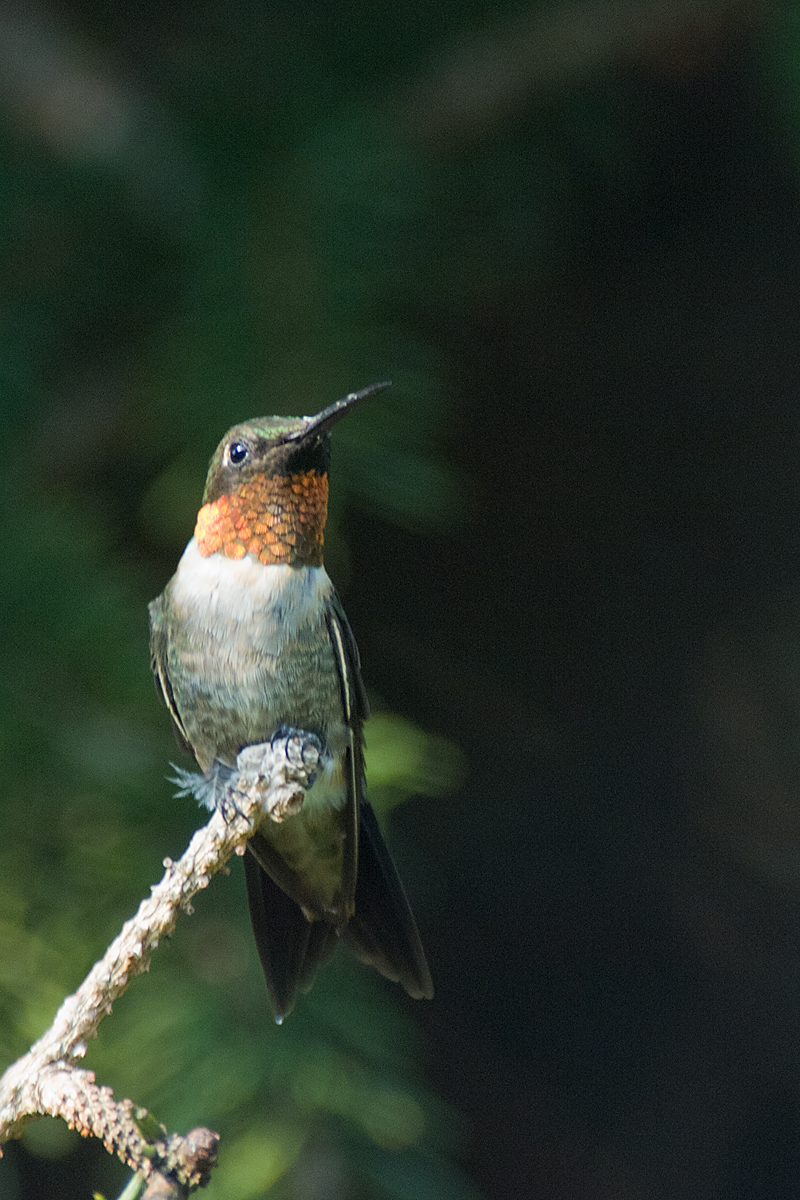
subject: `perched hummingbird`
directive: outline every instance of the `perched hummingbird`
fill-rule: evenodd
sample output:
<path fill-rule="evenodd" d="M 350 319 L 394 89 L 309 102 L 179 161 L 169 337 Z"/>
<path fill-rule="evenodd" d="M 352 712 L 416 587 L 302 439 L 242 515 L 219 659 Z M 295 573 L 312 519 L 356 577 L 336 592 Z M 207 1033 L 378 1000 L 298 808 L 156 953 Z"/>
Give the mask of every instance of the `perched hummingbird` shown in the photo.
<path fill-rule="evenodd" d="M 234 426 L 224 437 L 212 458 L 193 536 L 164 592 L 150 604 L 151 662 L 157 690 L 169 710 L 179 745 L 196 759 L 205 776 L 193 790 L 212 808 L 216 802 L 219 780 L 229 778 L 243 747 L 267 742 L 287 727 L 315 734 L 323 746 L 321 769 L 298 811 L 279 822 L 266 816 L 248 843 L 244 861 L 248 899 L 256 943 L 277 1021 L 292 1010 L 297 989 L 309 990 L 317 965 L 332 952 L 340 935 L 369 964 L 417 998 L 432 997 L 432 981 L 408 901 L 364 791 L 363 725 L 369 713 L 356 644 L 337 594 L 323 566 L 331 429 L 357 402 L 388 385 L 380 384 L 352 393 L 310 418 L 265 417 Z"/>

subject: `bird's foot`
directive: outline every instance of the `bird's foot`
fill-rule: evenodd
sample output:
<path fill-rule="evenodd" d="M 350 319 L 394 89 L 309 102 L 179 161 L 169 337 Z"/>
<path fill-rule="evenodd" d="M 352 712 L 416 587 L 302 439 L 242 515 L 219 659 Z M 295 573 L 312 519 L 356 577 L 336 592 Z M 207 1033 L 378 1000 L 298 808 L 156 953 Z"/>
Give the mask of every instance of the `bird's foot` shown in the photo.
<path fill-rule="evenodd" d="M 323 744 L 318 736 L 306 730 L 282 724 L 275 732 L 270 741 L 270 746 L 274 749 L 283 741 L 285 745 L 285 754 L 291 765 L 310 773 L 308 787 L 312 786 L 319 768 L 323 752 Z"/>
<path fill-rule="evenodd" d="M 245 747 L 236 759 L 239 775 L 235 791 L 248 795 L 260 795 L 265 812 L 273 821 L 280 823 L 300 810 L 307 790 L 313 785 L 321 763 L 324 748 L 319 738 L 310 732 L 282 725 L 269 742 Z"/>

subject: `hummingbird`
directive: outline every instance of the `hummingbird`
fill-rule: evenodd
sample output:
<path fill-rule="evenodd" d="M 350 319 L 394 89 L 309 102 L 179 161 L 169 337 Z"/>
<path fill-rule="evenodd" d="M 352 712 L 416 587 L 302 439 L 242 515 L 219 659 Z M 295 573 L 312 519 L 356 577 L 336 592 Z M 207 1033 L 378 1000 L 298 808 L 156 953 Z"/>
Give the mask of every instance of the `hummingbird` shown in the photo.
<path fill-rule="evenodd" d="M 362 400 L 389 385 L 382 382 L 352 393 L 311 417 L 263 417 L 237 424 L 226 433 L 211 460 L 194 532 L 165 591 L 149 605 L 151 662 L 157 692 L 168 708 L 179 747 L 193 755 L 203 774 L 188 789 L 213 810 L 242 749 L 294 729 L 315 735 L 323 748 L 319 772 L 298 810 L 279 821 L 266 815 L 248 841 L 244 861 L 247 894 L 255 940 L 277 1023 L 293 1009 L 297 992 L 310 989 L 317 967 L 343 939 L 360 959 L 403 987 L 414 999 L 433 996 L 431 977 L 409 902 L 364 790 L 363 726 L 370 714 L 356 644 L 340 601 L 323 563 L 332 428 Z"/>

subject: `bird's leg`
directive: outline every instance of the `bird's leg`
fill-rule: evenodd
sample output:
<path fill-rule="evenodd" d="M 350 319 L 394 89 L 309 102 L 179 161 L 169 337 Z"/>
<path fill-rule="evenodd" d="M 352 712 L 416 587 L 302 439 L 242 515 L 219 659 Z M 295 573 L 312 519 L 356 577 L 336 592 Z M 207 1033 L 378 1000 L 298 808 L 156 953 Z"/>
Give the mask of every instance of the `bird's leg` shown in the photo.
<path fill-rule="evenodd" d="M 176 797 L 193 796 L 199 804 L 213 811 L 218 808 L 227 822 L 241 813 L 236 801 L 236 795 L 253 795 L 262 800 L 265 813 L 277 823 L 300 810 L 306 791 L 314 784 L 323 756 L 323 744 L 316 734 L 285 725 L 276 730 L 269 742 L 246 746 L 238 755 L 236 769 L 216 759 L 208 774 L 192 772 L 173 765 L 174 774 L 169 780 L 179 786 Z"/>

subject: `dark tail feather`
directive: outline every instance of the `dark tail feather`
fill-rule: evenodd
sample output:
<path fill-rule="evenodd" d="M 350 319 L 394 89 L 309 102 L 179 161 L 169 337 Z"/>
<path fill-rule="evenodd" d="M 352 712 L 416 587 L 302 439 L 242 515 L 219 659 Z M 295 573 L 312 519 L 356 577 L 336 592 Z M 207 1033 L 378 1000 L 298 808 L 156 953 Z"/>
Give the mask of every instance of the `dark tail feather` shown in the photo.
<path fill-rule="evenodd" d="M 415 922 L 402 885 L 370 804 L 364 801 L 360 806 L 358 864 L 355 898 L 355 913 L 342 935 L 362 961 L 374 967 L 392 981 L 399 981 L 413 998 L 432 998 L 433 985 Z"/>
<path fill-rule="evenodd" d="M 297 989 L 306 990 L 310 987 L 317 967 L 333 950 L 337 937 L 335 928 L 320 921 L 308 921 L 297 904 L 284 893 L 262 868 L 252 854 L 246 852 L 244 859 L 248 901 L 255 940 L 276 1019 L 280 1023 L 292 1010 Z"/>

